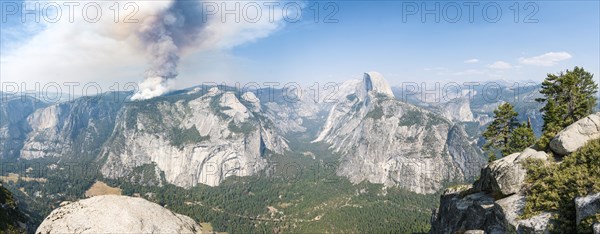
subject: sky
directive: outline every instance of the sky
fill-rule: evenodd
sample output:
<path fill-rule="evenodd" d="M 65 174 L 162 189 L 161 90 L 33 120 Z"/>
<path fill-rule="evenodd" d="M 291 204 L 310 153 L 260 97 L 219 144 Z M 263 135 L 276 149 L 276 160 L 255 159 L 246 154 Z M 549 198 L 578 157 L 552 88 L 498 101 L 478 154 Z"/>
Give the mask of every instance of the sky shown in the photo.
<path fill-rule="evenodd" d="M 595 74 L 596 79 L 600 76 L 600 1 L 507 1 L 485 2 L 433 1 L 317 1 L 281 2 L 274 8 L 272 20 L 266 5 L 274 2 L 247 2 L 239 2 L 242 8 L 250 3 L 257 4 L 262 12 L 261 19 L 254 23 L 251 5 L 247 15 L 240 13 L 240 23 L 235 22 L 235 15 L 225 15 L 220 11 L 208 16 L 206 25 L 197 43 L 181 52 L 178 69 L 179 77 L 168 81 L 170 89 L 184 88 L 205 82 L 232 83 L 296 82 L 305 85 L 360 78 L 365 71 L 377 71 L 383 74 L 391 85 L 400 85 L 404 82 L 455 82 L 505 80 L 518 81 L 530 80 L 540 82 L 546 75 L 579 66 Z M 21 12 L 14 14 L 9 2 L 22 6 L 20 1 L 3 1 L 0 29 L 0 82 L 27 83 L 27 87 L 33 88 L 32 82 L 39 82 L 41 86 L 53 82 L 60 84 L 67 82 L 96 83 L 108 90 L 116 82 L 121 86 L 127 82 L 141 83 L 150 60 L 147 48 L 134 37 L 142 24 L 124 24 L 123 20 L 129 11 L 123 6 L 127 2 L 134 2 L 139 10 L 135 16 L 142 20 L 167 8 L 171 1 L 120 1 L 119 23 L 114 23 L 110 8 L 112 1 L 101 1 L 103 12 L 100 22 L 90 23 L 81 17 L 83 3 L 75 10 L 74 23 L 68 22 L 64 2 L 57 2 L 63 14 L 58 22 L 48 22 L 45 17 L 54 16 L 51 8 L 45 16 L 42 10 L 40 23 L 34 22 L 33 15 L 26 15 L 25 23 L 21 22 Z M 221 2 L 210 2 L 220 6 Z"/>

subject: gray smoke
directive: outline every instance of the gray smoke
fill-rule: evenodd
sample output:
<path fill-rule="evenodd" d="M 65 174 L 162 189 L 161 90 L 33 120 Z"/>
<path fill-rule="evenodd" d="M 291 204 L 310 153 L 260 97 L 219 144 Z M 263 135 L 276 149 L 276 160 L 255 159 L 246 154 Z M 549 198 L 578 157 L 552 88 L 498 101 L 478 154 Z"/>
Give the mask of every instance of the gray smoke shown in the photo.
<path fill-rule="evenodd" d="M 178 75 L 177 67 L 180 59 L 180 52 L 189 47 L 193 47 L 200 39 L 200 33 L 204 28 L 204 24 L 199 0 L 174 0 L 171 6 L 164 11 L 153 17 L 148 18 L 142 22 L 142 26 L 137 35 L 139 39 L 146 49 L 150 60 L 150 66 L 146 71 L 146 78 L 140 85 L 138 92 L 131 98 L 135 100 L 140 99 L 146 99 L 161 95 L 167 90 L 167 82 Z"/>

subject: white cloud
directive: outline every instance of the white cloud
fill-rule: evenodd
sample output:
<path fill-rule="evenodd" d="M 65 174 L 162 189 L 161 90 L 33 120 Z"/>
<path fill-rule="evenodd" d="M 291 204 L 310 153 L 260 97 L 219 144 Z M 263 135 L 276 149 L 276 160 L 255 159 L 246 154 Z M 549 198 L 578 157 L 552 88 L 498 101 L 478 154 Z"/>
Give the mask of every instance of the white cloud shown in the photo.
<path fill-rule="evenodd" d="M 509 69 L 512 68 L 512 65 L 506 62 L 502 61 L 497 61 L 492 64 L 488 65 L 488 68 L 492 69 L 503 70 Z"/>
<path fill-rule="evenodd" d="M 474 63 L 478 63 L 479 61 L 480 60 L 475 58 L 473 59 L 469 59 L 464 61 L 464 63 L 468 63 L 469 64 Z"/>
<path fill-rule="evenodd" d="M 40 82 L 42 86 L 50 82 L 56 82 L 60 84 L 64 82 L 96 82 L 106 88 L 115 82 L 137 82 L 145 78 L 144 72 L 148 66 L 148 56 L 135 34 L 143 25 L 143 20 L 156 14 L 169 6 L 172 1 L 134 1 L 139 7 L 139 11 L 135 17 L 142 23 L 114 23 L 112 15 L 106 14 L 96 23 L 88 23 L 80 15 L 75 14 L 75 23 L 70 23 L 67 16 L 56 23 L 43 23 L 43 29 L 28 40 L 0 54 L 2 82 L 27 82 L 27 89 L 34 86 L 29 83 Z M 198 36 L 202 38 L 201 42 L 183 51 L 182 64 L 188 58 L 207 51 L 223 53 L 236 46 L 266 37 L 281 28 L 285 24 L 281 13 L 276 12 L 273 19 L 269 18 L 268 12 L 263 12 L 261 19 L 256 22 L 246 22 L 243 17 L 240 23 L 236 23 L 233 19 L 222 23 L 220 14 L 209 16 L 205 27 Z M 115 2 L 99 1 L 103 11 L 110 12 L 110 8 Z M 197 72 L 182 69 L 196 69 L 201 66 L 187 66 L 182 67 L 180 74 L 196 74 Z M 186 77 L 180 76 L 181 79 L 198 79 L 198 77 Z M 78 10 L 87 2 L 81 2 Z"/>
<path fill-rule="evenodd" d="M 539 66 L 543 66 L 547 67 L 556 65 L 558 62 L 572 58 L 572 55 L 566 52 L 550 52 L 537 56 L 526 58 L 520 58 L 519 61 L 521 64 Z"/>

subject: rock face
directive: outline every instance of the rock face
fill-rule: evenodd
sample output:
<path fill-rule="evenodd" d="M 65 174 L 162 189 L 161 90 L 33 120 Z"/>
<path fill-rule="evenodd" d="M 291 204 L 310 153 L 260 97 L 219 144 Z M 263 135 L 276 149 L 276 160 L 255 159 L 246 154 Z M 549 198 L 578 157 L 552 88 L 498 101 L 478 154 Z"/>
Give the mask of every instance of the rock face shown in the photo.
<path fill-rule="evenodd" d="M 185 187 L 189 187 L 201 183 L 213 186 L 218 184 L 225 178 L 232 175 L 244 176 L 251 175 L 264 168 L 266 159 L 262 158 L 271 153 L 282 153 L 288 149 L 287 142 L 280 134 L 276 124 L 262 114 L 263 106 L 258 98 L 251 93 L 237 94 L 213 88 L 209 91 L 194 90 L 186 93 L 180 92 L 144 101 L 128 102 L 129 93 L 121 92 L 105 93 L 99 96 L 85 97 L 37 109 L 34 102 L 9 102 L 1 105 L 0 137 L 8 139 L 0 141 L 3 152 L 0 157 L 19 157 L 25 159 L 48 158 L 59 158 L 65 161 L 90 162 L 99 162 L 102 175 L 111 178 L 125 178 L 149 185 L 160 185 L 165 182 Z"/>
<path fill-rule="evenodd" d="M 390 86 L 384 78 L 383 75 L 377 72 L 366 72 L 363 77 L 363 81 L 361 84 L 360 95 L 364 95 L 369 92 L 378 93 L 384 95 L 388 97 L 394 97 L 393 93 Z"/>
<path fill-rule="evenodd" d="M 521 190 L 526 175 L 526 171 L 522 166 L 522 162 L 529 158 L 534 159 L 546 160 L 548 155 L 544 152 L 528 148 L 523 151 L 524 152 L 512 154 L 490 163 L 482 170 L 480 179 L 476 181 L 474 186 L 477 191 L 486 191 L 498 194 L 504 197 L 510 195 L 517 193 Z"/>
<path fill-rule="evenodd" d="M 543 213 L 528 219 L 522 220 L 518 218 L 523 212 L 525 204 L 525 195 L 517 194 L 498 200 L 497 200 L 488 193 L 484 192 L 476 192 L 470 186 L 457 190 L 448 189 L 442 196 L 439 209 L 433 213 L 430 233 L 453 233 L 476 229 L 483 230 L 487 233 L 548 233 L 552 213 Z"/>
<path fill-rule="evenodd" d="M 518 233 L 543 233 L 545 234 L 550 233 L 550 226 L 552 223 L 551 219 L 553 214 L 549 212 L 544 212 L 540 214 L 525 220 L 522 220 L 518 221 Z"/>
<path fill-rule="evenodd" d="M 600 223 L 595 223 L 593 226 L 593 230 L 594 234 L 600 234 Z"/>
<path fill-rule="evenodd" d="M 507 233 L 509 231 L 504 223 L 505 222 L 503 213 L 498 209 L 494 202 L 494 198 L 482 192 L 465 195 L 460 194 L 468 190 L 468 187 L 461 190 L 447 190 L 442 196 L 439 211 L 433 215 L 430 233 L 449 233 L 464 232 L 468 230 L 482 230 L 486 233 Z"/>
<path fill-rule="evenodd" d="M 396 185 L 418 193 L 433 193 L 441 189 L 442 183 L 448 180 L 462 180 L 476 176 L 478 169 L 486 162 L 474 142 L 469 140 L 462 127 L 421 108 L 394 99 L 388 86 L 380 75 L 367 72 L 361 82 L 346 82 L 342 87 L 350 92 L 331 108 L 326 122 L 314 142 L 328 142 L 334 151 L 342 155 L 341 164 L 337 172 L 339 175 L 347 177 L 355 184 L 365 180 L 390 186 Z M 354 85 L 354 90 L 347 88 Z"/>
<path fill-rule="evenodd" d="M 46 104 L 32 97 L 23 97 L 10 95 L 0 92 L 0 159 L 6 159 L 13 160 L 19 157 L 22 148 L 24 143 L 27 139 L 27 133 L 31 131 L 31 129 L 27 122 L 27 117 L 32 113 L 38 109 L 46 106 Z"/>
<path fill-rule="evenodd" d="M 440 110 L 436 112 L 440 113 L 444 117 L 452 121 L 467 122 L 475 121 L 472 110 L 471 111 L 469 99 L 466 95 L 465 97 L 456 98 L 449 102 L 438 105 L 436 108 Z"/>
<path fill-rule="evenodd" d="M 595 194 L 584 197 L 579 197 L 575 199 L 576 213 L 576 223 L 578 224 L 584 219 L 588 217 L 596 214 L 600 214 L 600 193 Z"/>
<path fill-rule="evenodd" d="M 199 183 L 215 186 L 228 176 L 250 176 L 265 167 L 266 163 L 263 156 L 269 152 L 283 153 L 288 147 L 285 139 L 278 134 L 271 123 L 259 113 L 260 107 L 257 99 L 252 103 L 237 97 L 233 92 L 210 92 L 205 95 L 192 95 L 157 98 L 146 101 L 127 103 L 119 114 L 113 133 L 100 154 L 106 161 L 101 170 L 102 174 L 109 178 L 129 178 L 136 169 L 145 165 L 156 165 L 158 178 L 162 172 L 166 182 L 184 187 L 191 187 Z M 250 100 L 249 94 L 245 97 Z"/>
<path fill-rule="evenodd" d="M 391 186 L 395 185 L 419 193 L 433 193 L 440 190 L 445 181 L 459 181 L 476 177 L 485 160 L 474 139 L 466 133 L 466 124 L 453 122 L 472 119 L 465 99 L 458 103 L 458 113 L 449 113 L 446 119 L 438 113 L 396 100 L 390 87 L 381 74 L 374 72 L 364 73 L 363 79 L 344 82 L 337 91 L 322 98 L 311 96 L 311 91 L 289 88 L 242 93 L 228 92 L 229 88 L 196 88 L 177 91 L 163 96 L 141 101 L 129 101 L 126 97 L 132 93 L 111 93 L 96 97 L 86 97 L 41 108 L 26 107 L 22 113 L 10 112 L 10 118 L 7 111 L 2 112 L 0 133 L 3 156 L 26 159 L 58 158 L 62 161 L 84 161 L 98 163 L 103 176 L 114 179 L 122 178 L 149 185 L 173 184 L 187 188 L 198 184 L 217 185 L 230 175 L 249 176 L 265 168 L 269 154 L 284 154 L 288 149 L 287 133 L 300 133 L 307 137 L 314 137 L 314 132 L 319 130 L 315 140 L 329 144 L 332 150 L 343 155 L 337 173 L 356 183 L 366 180 Z M 295 90 L 307 94 L 293 102 Z M 24 121 L 4 124 L 3 119 L 19 119 Z M 258 95 L 261 91 L 278 93 L 275 95 Z M 16 141 L 3 141 L 10 138 Z"/>
<path fill-rule="evenodd" d="M 476 229 L 485 231 L 485 233 L 547 233 L 549 226 L 552 213 L 544 213 L 522 221 L 518 217 L 522 215 L 525 204 L 525 196 L 521 194 L 515 194 L 499 200 L 495 200 L 490 193 L 484 192 L 478 192 L 470 186 L 463 186 L 456 189 L 447 189 L 442 196 L 439 210 L 434 211 L 430 233 L 453 233 Z"/>
<path fill-rule="evenodd" d="M 27 119 L 28 124 L 32 130 L 28 134 L 20 153 L 20 158 L 29 159 L 49 157 L 77 158 L 77 160 L 96 158 L 102 145 L 110 135 L 113 129 L 117 114 L 124 102 L 126 93 L 114 93 L 106 93 L 100 96 L 80 98 L 70 102 L 55 104 L 38 110 L 31 114 Z"/>
<path fill-rule="evenodd" d="M 528 219 L 519 219 L 519 216 L 523 214 L 523 210 L 525 206 L 525 196 L 521 194 L 514 194 L 514 195 L 495 201 L 495 203 L 502 214 L 504 214 L 505 223 L 508 228 L 512 230 L 516 230 L 517 233 L 542 233 L 547 232 L 549 228 L 550 220 L 552 213 L 546 212 L 530 218 Z"/>
<path fill-rule="evenodd" d="M 104 195 L 78 201 L 60 207 L 51 212 L 44 220 L 38 228 L 36 232 L 41 234 L 50 233 L 201 233 L 201 227 L 192 219 L 186 216 L 174 213 L 159 205 L 145 200 L 141 198 L 111 195 Z"/>
<path fill-rule="evenodd" d="M 600 113 L 596 113 L 580 120 L 569 126 L 560 132 L 554 137 L 550 143 L 550 147 L 552 151 L 560 155 L 566 155 L 576 151 L 578 149 L 587 143 L 588 141 L 600 138 Z"/>

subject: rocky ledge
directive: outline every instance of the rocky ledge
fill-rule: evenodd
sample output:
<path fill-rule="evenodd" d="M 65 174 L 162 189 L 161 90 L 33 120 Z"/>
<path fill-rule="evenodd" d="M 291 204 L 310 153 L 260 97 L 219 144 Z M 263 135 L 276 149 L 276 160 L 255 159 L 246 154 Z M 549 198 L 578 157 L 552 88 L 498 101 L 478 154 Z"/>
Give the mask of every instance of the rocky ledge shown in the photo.
<path fill-rule="evenodd" d="M 431 233 L 475 233 L 479 232 L 490 233 L 549 233 L 552 220 L 553 212 L 543 212 L 528 219 L 520 219 L 525 207 L 526 196 L 524 190 L 527 172 L 522 164 L 528 159 L 538 159 L 550 164 L 549 155 L 544 152 L 531 148 L 527 148 L 522 152 L 509 155 L 486 165 L 481 171 L 480 178 L 471 185 L 462 185 L 449 188 L 441 195 L 440 207 L 433 211 Z M 555 156 L 563 156 L 575 152 L 589 142 L 600 138 L 600 113 L 596 113 L 576 122 L 557 134 L 550 143 L 550 149 Z M 600 214 L 600 193 L 574 199 L 577 215 L 577 224 L 588 217 Z M 600 223 L 596 223 L 592 225 L 595 234 L 600 233 Z"/>
<path fill-rule="evenodd" d="M 182 215 L 174 213 L 159 205 L 140 198 L 111 195 L 103 195 L 66 204 L 52 211 L 50 215 L 46 217 L 35 233 L 41 234 L 50 233 L 202 233 L 201 226 L 195 222 L 192 218 Z"/>

